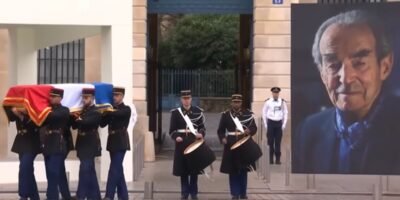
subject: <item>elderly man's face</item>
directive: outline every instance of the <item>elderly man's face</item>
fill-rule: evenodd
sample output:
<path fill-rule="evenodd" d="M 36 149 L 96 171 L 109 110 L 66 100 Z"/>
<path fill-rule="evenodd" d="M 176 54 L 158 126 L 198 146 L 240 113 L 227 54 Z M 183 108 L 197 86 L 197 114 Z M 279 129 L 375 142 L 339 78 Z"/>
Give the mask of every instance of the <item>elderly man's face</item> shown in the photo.
<path fill-rule="evenodd" d="M 388 76 L 392 68 L 393 58 L 392 54 L 388 55 L 380 61 L 378 61 L 376 49 L 376 42 L 373 34 L 370 28 L 366 25 L 360 25 L 346 26 L 334 24 L 327 28 L 321 38 L 319 47 L 322 57 L 321 76 L 322 80 L 325 85 L 330 98 L 333 104 L 341 110 L 351 112 L 358 116 L 363 117 L 369 110 L 379 93 L 383 82 Z"/>

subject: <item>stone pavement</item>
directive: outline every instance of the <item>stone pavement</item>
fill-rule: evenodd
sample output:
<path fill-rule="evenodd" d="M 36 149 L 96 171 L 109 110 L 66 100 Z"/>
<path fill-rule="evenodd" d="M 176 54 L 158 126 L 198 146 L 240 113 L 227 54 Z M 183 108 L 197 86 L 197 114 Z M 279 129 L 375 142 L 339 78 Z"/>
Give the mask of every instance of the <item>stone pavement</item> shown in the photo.
<path fill-rule="evenodd" d="M 259 178 L 255 172 L 249 174 L 248 183 L 248 189 L 249 199 L 255 199 L 259 200 L 263 199 L 280 200 L 373 200 L 373 184 L 377 183 L 379 179 L 375 176 L 352 176 L 318 175 L 316 178 L 316 189 L 307 189 L 306 179 L 306 175 L 291 175 L 289 186 L 285 186 L 284 165 L 278 166 L 272 166 L 271 183 L 267 184 L 263 179 Z M 143 199 L 144 195 L 144 186 L 146 181 L 154 183 L 154 191 L 153 198 L 162 200 L 179 199 L 180 194 L 179 179 L 171 175 L 172 167 L 171 152 L 165 152 L 157 157 L 157 161 L 146 163 L 143 171 L 137 182 L 129 184 L 130 195 L 130 199 Z M 199 177 L 199 198 L 206 200 L 210 199 L 221 200 L 230 198 L 229 192 L 227 175 L 219 173 L 220 157 L 213 165 L 214 170 L 211 172 L 210 167 L 205 170 L 209 173 L 210 179 L 203 175 Z M 389 180 L 390 184 L 389 193 L 383 196 L 382 200 L 396 200 L 400 199 L 400 181 L 399 177 L 391 177 Z M 17 195 L 15 192 L 17 189 L 17 185 L 0 185 L 0 199 L 17 199 Z M 46 188 L 46 183 L 39 183 L 39 189 L 44 200 L 44 192 Z M 77 184 L 71 182 L 71 190 L 75 191 Z M 386 192 L 386 179 L 383 177 L 384 189 Z M 101 183 L 103 193 L 105 188 L 105 183 Z"/>

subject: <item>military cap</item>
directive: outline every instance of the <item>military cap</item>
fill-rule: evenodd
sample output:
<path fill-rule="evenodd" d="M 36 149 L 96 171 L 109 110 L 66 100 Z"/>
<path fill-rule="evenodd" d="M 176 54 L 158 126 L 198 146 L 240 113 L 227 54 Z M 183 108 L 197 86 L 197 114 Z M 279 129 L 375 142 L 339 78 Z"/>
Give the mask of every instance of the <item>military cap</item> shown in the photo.
<path fill-rule="evenodd" d="M 64 90 L 62 89 L 56 88 L 52 88 L 50 92 L 50 96 L 55 97 L 59 97 L 63 98 Z"/>
<path fill-rule="evenodd" d="M 83 88 L 82 91 L 82 96 L 94 96 L 95 94 L 95 89 L 93 88 Z"/>
<path fill-rule="evenodd" d="M 276 93 L 278 93 L 282 90 L 278 87 L 272 87 L 271 90 L 271 92 Z"/>
<path fill-rule="evenodd" d="M 191 90 L 181 90 L 181 97 L 183 98 L 187 97 L 191 97 Z"/>
<path fill-rule="evenodd" d="M 123 87 L 113 87 L 113 94 L 120 94 L 124 95 L 125 93 L 125 88 Z"/>
<path fill-rule="evenodd" d="M 231 98 L 231 101 L 242 101 L 242 95 L 240 94 L 233 94 Z"/>

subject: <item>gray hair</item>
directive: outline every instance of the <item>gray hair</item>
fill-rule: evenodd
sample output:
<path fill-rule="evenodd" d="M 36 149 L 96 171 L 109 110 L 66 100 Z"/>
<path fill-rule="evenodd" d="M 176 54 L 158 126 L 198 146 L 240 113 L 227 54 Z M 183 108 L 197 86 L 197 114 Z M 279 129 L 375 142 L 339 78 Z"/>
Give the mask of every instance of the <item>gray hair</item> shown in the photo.
<path fill-rule="evenodd" d="M 391 46 L 388 35 L 385 33 L 384 28 L 381 22 L 374 16 L 370 13 L 366 11 L 360 10 L 351 10 L 337 15 L 330 18 L 323 23 L 319 28 L 315 35 L 314 42 L 312 48 L 312 55 L 315 63 L 319 69 L 322 65 L 322 60 L 321 53 L 319 48 L 322 35 L 328 27 L 335 24 L 348 26 L 353 25 L 357 25 L 364 24 L 369 26 L 375 38 L 376 44 L 376 49 L 378 61 L 379 61 L 393 51 Z"/>

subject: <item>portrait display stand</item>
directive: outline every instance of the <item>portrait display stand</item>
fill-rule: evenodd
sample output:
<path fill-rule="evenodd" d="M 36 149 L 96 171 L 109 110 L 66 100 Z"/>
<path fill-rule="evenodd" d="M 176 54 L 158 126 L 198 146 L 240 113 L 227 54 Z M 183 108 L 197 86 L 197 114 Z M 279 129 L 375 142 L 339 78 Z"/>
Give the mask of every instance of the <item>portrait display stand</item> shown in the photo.
<path fill-rule="evenodd" d="M 144 195 L 144 199 L 153 199 L 154 195 L 154 182 L 150 181 L 146 181 L 145 184 Z"/>
<path fill-rule="evenodd" d="M 264 119 L 260 118 L 256 120 L 256 121 L 258 128 L 256 137 L 253 137 L 259 145 L 264 153 L 262 155 L 256 163 L 257 165 L 257 169 L 258 177 L 264 179 L 267 184 L 270 183 L 270 173 L 269 154 L 269 148 L 266 137 L 264 137 L 264 134 L 266 134 L 266 131 L 263 124 L 263 120 Z"/>
<path fill-rule="evenodd" d="M 314 174 L 307 174 L 306 177 L 306 185 L 308 190 L 315 190 L 316 188 L 316 175 Z"/>
<path fill-rule="evenodd" d="M 268 145 L 266 145 L 265 162 L 265 173 L 264 171 L 266 182 L 269 183 L 270 183 L 271 179 L 270 174 L 271 173 L 269 160 L 270 159 L 269 156 L 269 149 Z"/>
<path fill-rule="evenodd" d="M 386 181 L 386 185 L 384 186 L 386 186 L 385 191 L 388 192 L 389 192 L 390 188 L 390 176 L 385 176 Z"/>
<path fill-rule="evenodd" d="M 374 190 L 372 194 L 373 195 L 373 199 L 376 200 L 381 200 L 382 198 L 382 176 L 379 176 L 378 179 L 378 183 L 374 184 L 373 190 Z"/>
<path fill-rule="evenodd" d="M 285 151 L 286 155 L 285 170 L 285 186 L 289 186 L 290 185 L 290 181 L 291 167 L 291 152 L 289 148 L 286 148 Z"/>

